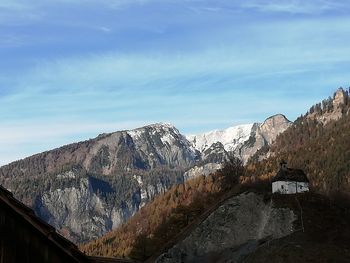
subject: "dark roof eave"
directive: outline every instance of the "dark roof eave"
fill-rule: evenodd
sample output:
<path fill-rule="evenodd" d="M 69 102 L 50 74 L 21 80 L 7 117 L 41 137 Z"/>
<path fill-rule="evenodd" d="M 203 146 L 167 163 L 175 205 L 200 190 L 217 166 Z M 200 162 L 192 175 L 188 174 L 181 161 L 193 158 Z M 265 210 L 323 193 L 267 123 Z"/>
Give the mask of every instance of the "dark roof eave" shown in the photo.
<path fill-rule="evenodd" d="M 276 175 L 272 180 L 272 182 L 283 181 L 306 182 L 309 183 L 309 181 L 306 175 L 302 170 L 298 169 L 292 169 L 288 168 L 286 169 L 280 169 Z"/>
<path fill-rule="evenodd" d="M 75 244 L 64 237 L 57 232 L 56 229 L 35 215 L 32 209 L 31 209 L 15 198 L 12 193 L 2 186 L 0 184 L 0 199 L 8 206 L 12 209 L 20 216 L 31 225 L 39 232 L 45 236 L 49 242 L 52 242 L 55 246 L 59 248 L 65 253 L 79 262 L 90 262 L 89 258 L 83 253 L 81 252 Z"/>
<path fill-rule="evenodd" d="M 276 180 L 272 180 L 272 182 L 286 182 L 284 181 L 293 182 L 300 182 L 309 183 L 309 180 L 298 180 L 284 179 L 278 179 Z"/>

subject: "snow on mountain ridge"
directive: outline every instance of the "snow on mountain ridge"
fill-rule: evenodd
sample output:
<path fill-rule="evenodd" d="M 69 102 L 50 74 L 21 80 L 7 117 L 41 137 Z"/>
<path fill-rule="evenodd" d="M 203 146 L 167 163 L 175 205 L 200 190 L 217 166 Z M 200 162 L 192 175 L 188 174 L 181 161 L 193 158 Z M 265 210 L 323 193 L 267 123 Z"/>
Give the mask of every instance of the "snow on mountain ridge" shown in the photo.
<path fill-rule="evenodd" d="M 160 141 L 163 147 L 170 149 L 181 149 L 185 151 L 193 158 L 197 158 L 198 152 L 193 146 L 191 142 L 188 141 L 186 137 L 182 135 L 176 127 L 170 123 L 163 123 L 161 122 L 159 123 L 152 124 L 131 130 L 125 131 L 132 139 L 135 144 L 137 148 L 139 148 L 143 151 L 145 149 L 141 149 L 146 139 L 153 145 L 156 141 Z"/>
<path fill-rule="evenodd" d="M 133 138 L 137 138 L 146 131 L 144 130 L 147 129 L 152 129 L 152 134 L 155 135 L 156 133 L 160 133 L 164 131 L 168 132 L 171 130 L 173 130 L 175 134 L 180 134 L 178 130 L 177 130 L 175 126 L 169 123 L 154 123 L 156 124 L 152 124 L 137 128 L 124 131 L 126 132 Z"/>
<path fill-rule="evenodd" d="M 201 134 L 197 135 L 190 135 L 186 137 L 193 145 L 196 149 L 202 152 L 209 148 L 213 143 L 220 142 L 222 143 L 226 151 L 234 151 L 238 145 L 248 140 L 251 134 L 252 129 L 254 124 L 245 124 L 241 125 L 234 126 L 223 130 L 216 130 Z"/>

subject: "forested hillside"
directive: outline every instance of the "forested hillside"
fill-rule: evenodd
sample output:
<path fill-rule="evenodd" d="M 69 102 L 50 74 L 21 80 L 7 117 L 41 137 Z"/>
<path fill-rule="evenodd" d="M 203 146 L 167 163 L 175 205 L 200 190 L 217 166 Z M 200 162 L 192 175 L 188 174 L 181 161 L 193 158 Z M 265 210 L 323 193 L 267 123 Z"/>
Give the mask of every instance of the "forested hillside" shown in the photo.
<path fill-rule="evenodd" d="M 290 128 L 280 135 L 272 145 L 262 150 L 250 160 L 247 166 L 247 176 L 253 176 L 268 179 L 274 176 L 278 168 L 278 164 L 279 160 L 283 159 L 287 160 L 289 166 L 303 169 L 307 174 L 314 190 L 326 193 L 343 192 L 349 192 L 350 188 L 350 114 L 349 92 L 339 89 L 332 97 L 316 105 L 312 106 L 306 114 L 299 117 Z M 260 160 L 262 156 L 271 156 L 265 160 Z"/>

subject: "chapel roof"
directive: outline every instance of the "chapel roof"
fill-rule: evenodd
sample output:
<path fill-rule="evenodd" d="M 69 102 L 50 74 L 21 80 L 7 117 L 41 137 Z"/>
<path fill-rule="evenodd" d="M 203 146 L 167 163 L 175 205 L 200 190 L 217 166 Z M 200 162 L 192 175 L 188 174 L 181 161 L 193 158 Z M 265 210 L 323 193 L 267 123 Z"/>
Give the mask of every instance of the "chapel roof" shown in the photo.
<path fill-rule="evenodd" d="M 306 175 L 303 170 L 299 169 L 283 168 L 281 168 L 276 175 L 272 180 L 272 182 L 281 181 L 288 181 L 305 182 L 309 182 L 309 181 Z"/>

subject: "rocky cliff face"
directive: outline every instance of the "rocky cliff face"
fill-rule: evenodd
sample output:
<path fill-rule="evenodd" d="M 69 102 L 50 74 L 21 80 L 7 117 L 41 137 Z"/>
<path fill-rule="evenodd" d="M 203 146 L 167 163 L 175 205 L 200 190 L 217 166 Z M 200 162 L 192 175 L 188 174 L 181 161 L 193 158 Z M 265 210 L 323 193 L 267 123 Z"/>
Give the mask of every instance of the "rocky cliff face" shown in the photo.
<path fill-rule="evenodd" d="M 275 239 L 291 234 L 293 231 L 293 222 L 297 219 L 292 210 L 285 208 L 275 208 L 272 201 L 264 201 L 263 196 L 253 193 L 245 193 L 228 200 L 216 210 L 205 220 L 201 224 L 194 228 L 188 236 L 159 257 L 156 262 L 168 263 L 173 262 L 239 262 L 240 257 L 252 252 L 256 247 L 259 240 L 266 238 Z"/>
<path fill-rule="evenodd" d="M 151 169 L 161 165 L 166 165 L 172 167 L 180 166 L 181 167 L 188 167 L 200 159 L 200 154 L 178 130 L 173 126 L 169 124 L 157 124 L 148 126 L 128 132 L 127 133 L 132 139 L 135 145 L 135 149 L 140 156 L 142 160 L 146 160 L 145 164 L 147 168 Z"/>
<path fill-rule="evenodd" d="M 134 214 L 147 202 L 160 193 L 166 191 L 173 183 L 159 180 L 154 182 L 148 181 L 144 182 L 141 175 L 135 175 L 131 177 L 126 176 L 119 179 L 124 182 L 117 185 L 102 179 L 94 177 L 89 175 L 83 176 L 75 169 L 57 175 L 55 183 L 48 189 L 37 195 L 36 195 L 33 206 L 34 210 L 38 216 L 53 226 L 68 238 L 77 242 L 85 242 L 98 237 L 109 231 L 116 228 Z"/>
<path fill-rule="evenodd" d="M 271 145 L 275 140 L 278 135 L 283 132 L 293 124 L 283 115 L 279 114 L 271 117 L 267 119 L 261 124 L 257 124 L 253 127 L 251 135 L 248 141 L 247 141 L 240 146 L 237 154 L 239 155 L 245 164 L 250 157 L 254 155 L 257 151 L 265 146 Z"/>
<path fill-rule="evenodd" d="M 50 190 L 45 192 L 41 195 L 37 196 L 34 208 L 36 212 L 40 217 L 70 238 L 70 239 L 77 240 L 84 242 L 92 238 L 96 238 L 115 227 L 119 225 L 131 214 L 135 212 L 140 202 L 139 200 L 131 200 L 131 202 L 126 202 L 120 207 L 111 205 L 107 202 L 106 197 L 96 191 L 92 185 L 99 182 L 93 182 L 92 178 L 81 178 L 77 185 L 60 189 Z"/>

